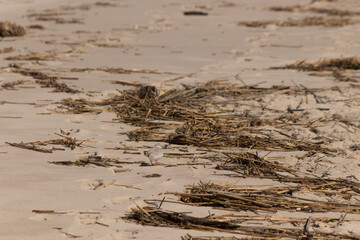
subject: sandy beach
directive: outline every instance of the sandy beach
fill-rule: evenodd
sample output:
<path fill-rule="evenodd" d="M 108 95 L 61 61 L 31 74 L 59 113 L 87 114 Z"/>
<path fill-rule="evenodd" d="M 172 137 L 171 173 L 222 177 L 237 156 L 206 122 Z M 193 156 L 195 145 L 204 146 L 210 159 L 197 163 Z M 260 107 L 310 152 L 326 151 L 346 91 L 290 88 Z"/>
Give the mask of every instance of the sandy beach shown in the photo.
<path fill-rule="evenodd" d="M 360 6 L 356 0 L 335 1 L 235 0 L 182 1 L 178 0 L 80 0 L 76 1 L 34 0 L 0 0 L 0 22 L 7 21 L 25 27 L 25 36 L 0 37 L 0 211 L 0 239 L 85 239 L 100 240 L 123 239 L 175 239 L 194 240 L 263 239 L 360 239 L 360 134 L 360 73 Z M 152 165 L 145 154 L 160 142 L 164 156 Z"/>

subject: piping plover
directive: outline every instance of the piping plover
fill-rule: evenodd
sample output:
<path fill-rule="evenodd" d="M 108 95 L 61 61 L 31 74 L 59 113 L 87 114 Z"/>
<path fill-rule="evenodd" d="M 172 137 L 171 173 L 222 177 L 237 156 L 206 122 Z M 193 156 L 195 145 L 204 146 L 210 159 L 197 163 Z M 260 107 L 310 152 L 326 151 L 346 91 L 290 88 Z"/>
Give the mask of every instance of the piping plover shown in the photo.
<path fill-rule="evenodd" d="M 146 155 L 149 159 L 151 164 L 153 165 L 153 160 L 156 164 L 157 161 L 163 157 L 163 148 L 162 148 L 160 143 L 158 143 L 146 153 Z M 165 148 L 168 146 L 166 145 L 163 147 Z"/>

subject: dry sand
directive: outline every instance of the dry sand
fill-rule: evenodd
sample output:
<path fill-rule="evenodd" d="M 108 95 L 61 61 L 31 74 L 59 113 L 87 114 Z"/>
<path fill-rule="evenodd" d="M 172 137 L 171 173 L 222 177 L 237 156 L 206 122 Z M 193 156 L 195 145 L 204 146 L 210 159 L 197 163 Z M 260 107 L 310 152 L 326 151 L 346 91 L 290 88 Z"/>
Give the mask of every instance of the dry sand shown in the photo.
<path fill-rule="evenodd" d="M 112 84 L 111 79 L 154 85 L 166 89 L 173 86 L 179 87 L 181 83 L 193 84 L 215 79 L 226 79 L 237 83 L 236 74 L 248 85 L 261 83 L 263 87 L 275 85 L 303 85 L 309 88 L 319 88 L 337 86 L 344 88 L 340 93 L 332 91 L 323 93 L 327 98 L 340 100 L 318 105 L 310 95 L 302 107 L 308 110 L 313 118 L 337 114 L 359 126 L 359 91 L 355 88 L 345 88 L 357 82 L 337 82 L 330 76 L 310 76 L 308 72 L 301 72 L 294 70 L 266 70 L 266 68 L 288 64 L 301 60 L 313 62 L 319 59 L 360 56 L 360 24 L 337 27 L 312 26 L 308 27 L 282 27 L 272 24 L 258 28 L 250 28 L 236 25 L 242 21 L 283 20 L 318 15 L 310 12 L 275 12 L 264 10 L 272 6 L 286 6 L 290 1 L 278 0 L 226 1 L 222 0 L 192 1 L 145 0 L 139 1 L 126 0 L 100 1 L 109 5 L 98 4 L 92 0 L 65 1 L 33 0 L 0 0 L 0 20 L 14 22 L 25 27 L 37 24 L 43 26 L 44 30 L 28 28 L 26 37 L 1 39 L 0 49 L 12 47 L 15 51 L 0 54 L 0 84 L 23 79 L 25 83 L 12 90 L 2 88 L 0 96 L 0 131 L 1 135 L 0 162 L 1 173 L 0 178 L 0 239 L 65 239 L 77 236 L 81 239 L 179 239 L 187 233 L 196 236 L 235 236 L 230 233 L 208 232 L 170 228 L 144 226 L 120 219 L 136 204 L 143 206 L 145 199 L 162 199 L 165 192 L 184 192 L 184 185 L 208 182 L 248 185 L 279 183 L 255 178 L 232 178 L 227 176 L 226 171 L 215 170 L 213 166 L 142 167 L 138 164 L 124 165 L 123 172 L 114 172 L 114 168 L 90 167 L 72 167 L 49 164 L 48 161 L 68 161 L 93 154 L 133 161 L 148 161 L 142 153 L 156 143 L 150 142 L 127 142 L 127 136 L 117 133 L 134 128 L 111 121 L 117 116 L 109 111 L 99 114 L 64 114 L 52 113 L 60 100 L 70 97 L 75 98 L 103 99 L 117 93 L 116 89 L 129 89 L 133 87 Z M 342 177 L 356 181 L 360 178 L 359 151 L 350 151 L 349 146 L 359 143 L 358 128 L 349 130 L 334 121 L 333 125 L 323 125 L 320 130 L 337 140 L 328 146 L 346 149 L 346 154 L 323 158 L 322 162 L 309 158 L 298 166 L 303 171 L 308 170 L 318 176 Z M 5 142 L 14 143 L 57 139 L 61 128 L 72 136 L 86 141 L 83 147 L 50 153 L 42 153 L 8 146 Z M 19 64 L 24 68 L 37 69 L 58 77 L 68 85 L 82 91 L 74 94 L 55 92 L 50 88 L 43 88 L 31 77 L 13 73 L 9 67 L 10 62 Z M 286 111 L 287 107 L 295 108 L 303 96 L 270 95 L 263 99 L 264 103 L 270 102 L 268 107 Z M 71 68 L 96 68 L 113 67 L 131 69 L 155 69 L 162 74 L 133 73 L 129 74 L 116 74 L 99 71 L 71 72 Z M 195 215 L 204 217 L 211 213 L 225 213 L 211 208 L 193 208 L 179 204 L 164 203 L 163 207 L 174 211 L 191 212 Z M 336 2 L 316 1 L 315 6 L 360 11 L 357 1 L 346 0 Z M 38 60 L 6 60 L 6 57 L 45 52 L 59 52 L 56 56 Z M 347 222 L 329 231 L 360 235 L 359 222 Z M 110 150 L 121 143 L 140 148 L 140 155 L 124 154 L 122 150 Z M 97 190 L 92 190 L 99 180 L 108 183 L 114 180 L 118 183 L 136 187 L 110 186 Z M 38 20 L 34 14 L 50 12 L 59 12 L 58 19 Z M 208 16 L 183 16 L 183 10 L 199 10 L 208 12 Z M 311 137 L 312 133 L 293 127 L 288 133 L 295 133 L 302 137 Z M 53 210 L 65 214 L 35 214 L 32 210 Z M 187 163 L 187 159 L 164 159 L 160 163 Z M 168 79 L 195 72 L 193 76 L 170 82 L 163 82 Z M 291 167 L 298 164 L 293 154 L 286 163 Z M 157 178 L 147 178 L 143 176 L 155 173 L 162 174 Z M 255 111 L 253 107 L 239 107 L 238 112 L 248 109 Z M 309 214 L 297 213 L 297 217 L 307 218 Z M 169 195 L 166 200 L 178 200 L 176 196 Z M 329 108 L 329 111 L 317 111 L 317 107 Z M 330 213 L 331 217 L 340 217 L 341 213 Z M 274 152 L 271 157 L 287 155 Z M 299 1 L 295 4 L 306 4 L 311 1 Z M 351 200 L 359 205 L 360 197 Z M 355 71 L 350 73 L 357 80 Z M 194 147 L 189 147 L 189 151 L 195 151 Z M 346 99 L 354 99 L 350 104 Z M 170 148 L 166 152 L 177 151 Z"/>

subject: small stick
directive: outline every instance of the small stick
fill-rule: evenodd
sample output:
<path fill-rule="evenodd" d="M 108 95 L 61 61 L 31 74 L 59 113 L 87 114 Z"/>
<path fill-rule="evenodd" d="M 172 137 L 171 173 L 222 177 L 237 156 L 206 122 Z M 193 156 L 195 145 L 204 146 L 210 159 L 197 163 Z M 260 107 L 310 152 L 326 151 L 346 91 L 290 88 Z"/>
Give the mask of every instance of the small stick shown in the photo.
<path fill-rule="evenodd" d="M 160 209 L 166 197 L 164 196 L 162 200 L 157 208 Z"/>
<path fill-rule="evenodd" d="M 105 227 L 109 227 L 109 225 L 102 223 L 101 223 L 97 221 L 94 223 Z"/>

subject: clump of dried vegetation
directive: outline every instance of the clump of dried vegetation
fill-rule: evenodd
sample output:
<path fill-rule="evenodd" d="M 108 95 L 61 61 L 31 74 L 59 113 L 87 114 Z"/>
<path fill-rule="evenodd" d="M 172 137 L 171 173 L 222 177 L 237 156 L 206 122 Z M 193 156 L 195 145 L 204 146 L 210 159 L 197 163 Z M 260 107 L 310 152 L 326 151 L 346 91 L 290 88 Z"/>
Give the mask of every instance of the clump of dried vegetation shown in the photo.
<path fill-rule="evenodd" d="M 25 28 L 17 24 L 6 21 L 7 22 L 0 22 L 0 37 L 18 37 L 23 36 L 27 33 L 26 32 Z"/>
<path fill-rule="evenodd" d="M 315 178 L 311 179 L 304 179 L 303 183 L 293 186 L 262 188 L 248 187 L 225 185 L 220 185 L 208 183 L 201 183 L 198 185 L 188 186 L 188 193 L 172 193 L 181 197 L 181 202 L 196 206 L 211 206 L 222 209 L 238 211 L 266 211 L 275 212 L 280 211 L 300 212 L 349 212 L 357 214 L 360 213 L 360 205 L 356 204 L 350 204 L 343 201 L 328 201 L 318 200 L 318 197 L 308 198 L 298 197 L 297 193 L 303 191 L 312 192 L 319 196 L 341 196 L 344 200 L 348 200 L 353 196 L 358 195 L 360 184 L 355 182 L 341 180 L 325 179 L 320 179 Z M 295 178 L 288 178 L 289 182 Z"/>
<path fill-rule="evenodd" d="M 170 89 L 158 95 L 155 86 L 142 86 L 134 90 L 121 91 L 117 96 L 101 101 L 92 101 L 84 99 L 65 99 L 59 102 L 59 111 L 66 113 L 81 113 L 90 112 L 97 113 L 105 110 L 115 112 L 119 121 L 136 126 L 141 128 L 126 133 L 130 140 L 141 141 L 162 141 L 174 144 L 199 146 L 200 147 L 231 147 L 252 148 L 264 150 L 301 151 L 316 151 L 326 153 L 337 151 L 317 144 L 289 138 L 277 138 L 269 136 L 263 133 L 264 129 L 300 124 L 300 119 L 295 123 L 288 119 L 263 119 L 259 116 L 253 116 L 247 113 L 241 114 L 229 111 L 216 110 L 216 104 L 213 100 L 214 96 L 221 96 L 228 99 L 245 100 L 243 101 L 260 98 L 268 94 L 277 93 L 289 94 L 294 93 L 307 93 L 308 89 L 299 89 L 284 87 L 261 88 L 256 86 L 240 86 L 221 81 L 213 81 L 195 86 L 184 85 L 182 89 Z M 163 121 L 177 122 L 180 124 L 168 124 Z"/>
<path fill-rule="evenodd" d="M 52 76 L 39 70 L 30 69 L 28 68 L 24 68 L 19 65 L 15 64 L 11 64 L 9 65 L 11 72 L 20 74 L 24 76 L 29 76 L 35 79 L 35 83 L 36 83 L 45 88 L 52 88 L 54 92 L 79 93 L 80 91 L 76 89 L 70 87 L 66 84 L 58 81 L 58 77 Z"/>
<path fill-rule="evenodd" d="M 240 26 L 255 27 L 263 27 L 271 24 L 282 27 L 300 27 L 313 26 L 336 27 L 340 27 L 342 26 L 356 24 L 360 22 L 359 20 L 348 18 L 335 18 L 313 17 L 304 17 L 306 18 L 298 19 L 289 19 L 281 21 L 274 20 L 264 21 L 246 21 L 238 22 L 239 27 Z"/>
<path fill-rule="evenodd" d="M 49 140 L 44 141 L 26 142 L 15 143 L 5 142 L 10 146 L 39 152 L 48 153 L 53 153 L 53 151 L 60 150 L 62 151 L 66 149 L 62 148 L 54 147 L 58 145 L 69 148 L 73 151 L 76 147 L 80 147 L 85 140 L 78 140 L 75 138 L 55 133 L 59 136 L 63 138 L 59 139 Z M 46 148 L 43 146 L 49 146 L 47 145 L 52 145 L 53 147 L 51 148 Z"/>
<path fill-rule="evenodd" d="M 66 12 L 52 11 L 45 11 L 47 12 L 37 13 L 31 13 L 27 15 L 28 18 L 33 21 L 49 21 L 54 22 L 57 24 L 83 24 L 83 22 L 81 19 L 75 18 L 66 18 L 63 16 L 67 16 L 71 14 Z"/>
<path fill-rule="evenodd" d="M 319 72 L 328 71 L 332 73 L 329 75 L 339 81 L 354 82 L 358 82 L 357 77 L 351 73 L 347 73 L 347 71 L 352 70 L 360 70 L 360 58 L 354 57 L 347 57 L 345 58 L 321 59 L 312 63 L 306 62 L 305 60 L 301 60 L 296 62 L 295 63 L 277 67 L 270 67 L 270 69 L 293 69 L 301 71 L 306 71 Z"/>
<path fill-rule="evenodd" d="M 271 67 L 271 69 L 293 69 L 305 71 L 324 71 L 345 70 L 351 69 L 354 70 L 359 70 L 360 68 L 360 58 L 352 57 L 348 57 L 346 58 L 322 59 L 317 61 L 313 63 L 309 63 L 303 60 L 297 62 L 293 64 L 289 64 L 284 66 L 278 67 Z"/>
<path fill-rule="evenodd" d="M 139 207 L 133 208 L 131 212 L 126 215 L 123 219 L 133 221 L 145 225 L 160 227 L 169 227 L 207 231 L 214 231 L 253 236 L 250 238 L 226 238 L 208 237 L 194 238 L 189 235 L 181 238 L 185 240 L 195 240 L 244 239 L 272 239 L 276 240 L 285 239 L 317 239 L 321 240 L 332 239 L 337 239 L 356 240 L 356 236 L 318 231 L 311 233 L 306 226 L 306 230 L 298 226 L 307 220 L 306 219 L 264 215 L 258 214 L 256 216 L 227 214 L 225 215 L 210 215 L 206 217 L 195 217 L 185 213 L 164 210 L 152 207 Z M 329 223 L 338 221 L 338 219 L 330 218 L 314 218 L 313 221 L 325 223 Z M 293 224 L 293 227 L 280 228 L 274 225 L 274 223 L 279 224 L 289 222 Z M 268 225 L 259 226 L 263 221 Z"/>
<path fill-rule="evenodd" d="M 311 12 L 315 13 L 324 14 L 331 16 L 338 16 L 342 17 L 347 16 L 359 16 L 360 12 L 357 11 L 343 10 L 332 8 L 322 8 L 314 7 L 306 5 L 295 5 L 293 6 L 289 6 L 283 7 L 279 6 L 271 7 L 267 10 L 273 11 L 286 12 Z"/>

